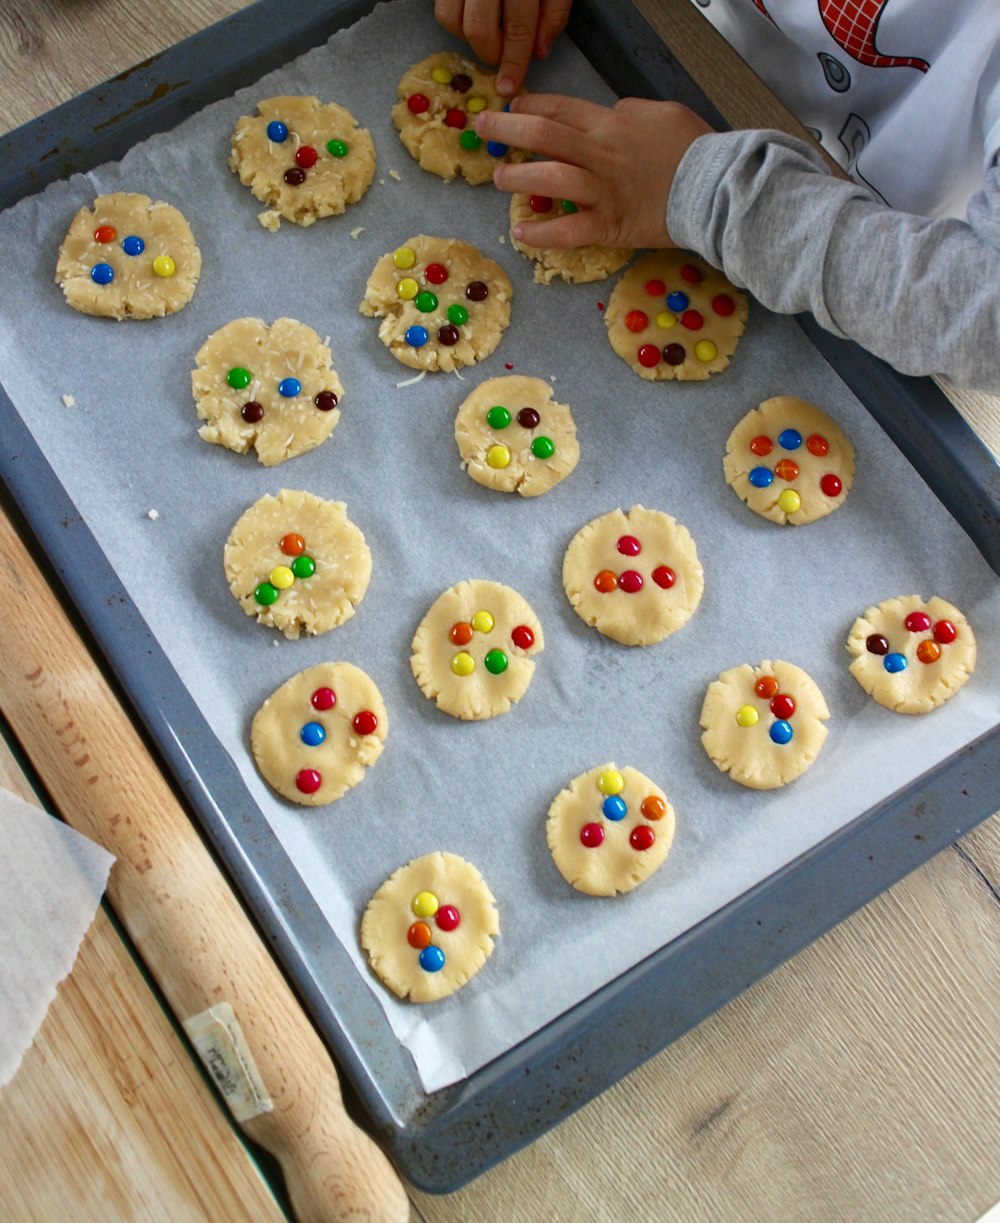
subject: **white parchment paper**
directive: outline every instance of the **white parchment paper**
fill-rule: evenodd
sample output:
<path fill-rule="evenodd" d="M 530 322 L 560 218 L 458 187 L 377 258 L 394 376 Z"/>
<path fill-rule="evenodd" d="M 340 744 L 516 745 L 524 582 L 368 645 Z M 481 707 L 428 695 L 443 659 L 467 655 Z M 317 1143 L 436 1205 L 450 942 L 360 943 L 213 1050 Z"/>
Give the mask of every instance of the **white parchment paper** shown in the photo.
<path fill-rule="evenodd" d="M 756 306 L 730 369 L 705 383 L 649 385 L 633 375 L 608 346 L 601 310 L 612 284 L 535 286 L 530 264 L 507 243 L 507 199 L 492 188 L 443 183 L 420 170 L 402 147 L 389 117 L 397 81 L 412 61 L 453 44 L 434 24 L 429 4 L 392 3 L 308 55 L 95 172 L 55 185 L 0 217 L 0 276 L 17 308 L 0 319 L 0 374 L 8 391 L 341 940 L 358 962 L 358 988 L 373 988 L 429 1091 L 469 1074 L 999 721 L 1000 585 L 967 538 L 795 325 Z M 238 316 L 296 317 L 329 337 L 345 390 L 341 424 L 320 449 L 272 469 L 201 441 L 189 384 L 195 353 L 209 332 Z M 235 520 L 258 497 L 287 486 L 346 501 L 375 558 L 371 587 L 354 620 L 322 637 L 291 642 L 246 618 L 224 583 L 221 549 Z M 505 267 L 515 286 L 511 327 L 494 355 L 460 379 L 442 373 L 397 390 L 410 373 L 391 358 L 357 308 L 377 258 L 419 232 L 471 240 Z M 452 998 L 426 1008 L 398 1003 L 370 976 L 356 942 L 359 917 L 373 890 L 401 863 L 439 847 L 465 856 L 481 869 L 500 903 L 502 934 L 483 972 Z M 664 509 L 691 529 L 706 569 L 706 595 L 690 624 L 662 644 L 630 651 L 589 630 L 571 609 L 560 583 L 562 553 L 580 525 L 611 508 L 636 504 Z M 345 659 L 364 667 L 379 684 L 391 716 L 387 749 L 361 785 L 325 810 L 302 810 L 277 799 L 256 775 L 247 744 L 250 720 L 262 701 L 291 674 L 321 661 Z M 101 192 L 138 190 L 182 208 L 205 256 L 202 281 L 190 306 L 167 320 L 117 324 L 74 314 L 52 280 L 57 250 L 74 212 Z M 269 234 L 255 220 L 260 206 L 225 168 L 231 128 L 259 97 L 306 91 L 348 105 L 373 136 L 379 162 L 371 192 L 343 217 Z M 543 621 L 546 646 L 527 696 L 506 716 L 479 725 L 456 722 L 422 697 L 409 670 L 409 641 L 426 608 L 445 587 L 476 576 L 519 589 Z M 664 787 L 678 811 L 676 845 L 663 868 L 635 893 L 612 901 L 576 894 L 553 867 L 543 829 L 550 800 L 575 775 L 607 760 L 640 768 Z M 832 711 L 828 741 L 814 768 L 784 791 L 757 794 L 732 783 L 709 762 L 699 742 L 698 715 L 706 685 L 726 667 L 780 657 L 804 667 L 822 687 Z M 748 409 L 776 393 L 803 396 L 827 409 L 855 442 L 858 475 L 844 509 L 808 528 L 779 528 L 750 513 L 723 482 L 722 457 L 728 432 Z M 872 703 L 847 671 L 846 634 L 856 615 L 882 598 L 911 593 L 945 596 L 968 614 L 980 642 L 979 670 L 957 699 L 925 718 L 900 717 Z M 504 374 L 507 369 L 548 378 L 577 420 L 583 455 L 575 474 L 545 497 L 528 501 L 479 488 L 462 471 L 452 432 L 458 405 L 480 379 Z M 533 87 L 610 101 L 607 89 L 567 39 L 533 71 Z"/>

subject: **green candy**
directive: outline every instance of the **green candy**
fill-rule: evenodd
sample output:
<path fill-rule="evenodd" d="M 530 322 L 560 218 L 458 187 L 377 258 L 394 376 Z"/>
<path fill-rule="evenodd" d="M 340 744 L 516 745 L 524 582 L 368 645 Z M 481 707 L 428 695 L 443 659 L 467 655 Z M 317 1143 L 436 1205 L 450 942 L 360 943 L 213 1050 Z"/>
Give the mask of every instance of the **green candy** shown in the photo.
<path fill-rule="evenodd" d="M 425 290 L 417 294 L 414 304 L 419 311 L 427 313 L 431 312 L 437 308 L 438 304 L 438 299 L 432 292 Z"/>
<path fill-rule="evenodd" d="M 447 315 L 449 322 L 457 326 L 463 326 L 468 320 L 468 310 L 459 304 L 451 304 L 447 310 Z"/>
<path fill-rule="evenodd" d="M 565 213 L 576 213 L 578 209 L 577 205 L 571 201 L 567 200 L 560 201 L 562 209 Z"/>
<path fill-rule="evenodd" d="M 507 669 L 508 661 L 506 654 L 501 649 L 492 649 L 486 653 L 484 660 L 484 664 L 486 668 L 491 674 L 498 675 L 502 673 Z"/>
<path fill-rule="evenodd" d="M 510 412 L 503 406 L 498 405 L 489 409 L 486 419 L 489 426 L 497 431 L 505 428 L 510 424 L 511 418 Z"/>
<path fill-rule="evenodd" d="M 479 148 L 482 144 L 482 140 L 473 130 L 466 130 L 461 133 L 459 140 L 460 146 L 464 149 L 473 151 Z"/>
<path fill-rule="evenodd" d="M 242 367 L 234 367 L 227 373 L 226 380 L 228 385 L 234 389 L 243 389 L 249 385 L 252 380 L 252 375 L 248 370 Z"/>
<path fill-rule="evenodd" d="M 539 436 L 534 439 L 531 444 L 531 449 L 532 453 L 536 458 L 543 459 L 551 458 L 555 450 L 554 442 L 549 438 L 544 436 Z"/>
<path fill-rule="evenodd" d="M 337 139 L 331 139 L 326 146 L 328 152 L 333 156 L 338 158 L 342 158 L 346 156 L 348 152 L 348 146 L 344 141 Z"/>
<path fill-rule="evenodd" d="M 306 579 L 312 577 L 316 569 L 316 564 L 313 558 L 307 555 L 303 554 L 293 560 L 290 567 L 295 577 L 299 579 Z"/>
<path fill-rule="evenodd" d="M 270 606 L 279 598 L 279 590 L 269 582 L 262 582 L 255 590 L 255 599 L 257 603 L 263 606 Z"/>

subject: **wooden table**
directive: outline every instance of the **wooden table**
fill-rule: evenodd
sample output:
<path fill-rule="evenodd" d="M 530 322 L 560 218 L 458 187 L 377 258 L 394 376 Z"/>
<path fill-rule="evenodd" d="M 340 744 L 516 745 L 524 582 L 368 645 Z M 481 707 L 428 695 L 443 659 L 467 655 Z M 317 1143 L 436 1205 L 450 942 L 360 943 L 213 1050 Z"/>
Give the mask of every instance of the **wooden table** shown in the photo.
<path fill-rule="evenodd" d="M 832 931 L 526 1150 L 456 1194 L 438 1198 L 411 1190 L 412 1217 L 430 1222 L 589 1220 L 974 1220 L 1000 1197 L 1000 817 L 994 817 Z M 282 1218 L 282 1209 L 189 1056 L 113 922 L 101 912 L 16 1079 L 0 1096 L 0 1213 L 10 1220 L 268 1220 Z M 0 130 L 8 130 L 237 9 L 242 0 L 164 0 L 141 8 L 113 0 L 72 7 L 56 0 L 7 0 L 0 11 Z M 791 126 L 789 118 L 717 38 L 688 0 L 641 0 L 643 11 L 734 125 Z M 955 401 L 987 442 L 1000 451 L 1000 406 L 988 396 L 962 395 Z M 27 793 L 28 784 L 11 753 L 0 750 L 0 784 Z"/>

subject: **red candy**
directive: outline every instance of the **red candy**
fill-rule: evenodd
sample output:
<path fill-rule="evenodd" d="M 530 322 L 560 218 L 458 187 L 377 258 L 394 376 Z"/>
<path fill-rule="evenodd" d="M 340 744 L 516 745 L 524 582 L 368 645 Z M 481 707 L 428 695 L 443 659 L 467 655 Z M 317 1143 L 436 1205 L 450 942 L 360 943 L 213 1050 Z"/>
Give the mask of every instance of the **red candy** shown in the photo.
<path fill-rule="evenodd" d="M 627 570 L 620 574 L 618 581 L 619 586 L 625 593 L 636 593 L 642 589 L 643 585 L 643 580 L 641 575 L 637 571 L 631 570 Z"/>
<path fill-rule="evenodd" d="M 822 435 L 814 434 L 807 439 L 806 444 L 808 451 L 812 454 L 818 457 L 823 457 L 829 452 L 829 443 Z"/>
<path fill-rule="evenodd" d="M 773 450 L 773 443 L 771 438 L 765 435 L 758 435 L 752 439 L 750 446 L 751 452 L 759 457 L 767 456 Z"/>
<path fill-rule="evenodd" d="M 512 630 L 511 637 L 514 644 L 521 649 L 528 650 L 534 643 L 534 633 L 527 625 L 518 625 Z"/>
<path fill-rule="evenodd" d="M 693 284 L 697 284 L 701 282 L 703 278 L 702 272 L 695 265 L 689 264 L 684 264 L 681 269 L 681 276 L 687 282 Z"/>
<path fill-rule="evenodd" d="M 628 312 L 624 320 L 626 328 L 634 333 L 640 332 L 646 328 L 649 322 L 648 315 L 640 310 L 636 309 Z"/>
<path fill-rule="evenodd" d="M 675 582 L 675 574 L 667 565 L 662 565 L 655 568 L 651 575 L 654 583 L 663 589 L 670 589 Z"/>
<path fill-rule="evenodd" d="M 375 732 L 378 724 L 376 716 L 370 711 L 364 710 L 355 715 L 352 723 L 355 733 L 361 736 L 366 736 Z"/>
<path fill-rule="evenodd" d="M 580 839 L 582 844 L 588 848 L 596 848 L 600 846 L 604 839 L 604 829 L 598 824 L 594 823 L 590 823 L 583 826 L 580 832 Z"/>
<path fill-rule="evenodd" d="M 655 296 L 663 296 L 666 292 L 666 285 L 662 280 L 656 279 L 652 279 L 645 284 L 645 289 L 646 293 Z"/>
<path fill-rule="evenodd" d="M 442 930 L 447 932 L 456 929 L 460 923 L 460 914 L 456 907 L 452 905 L 444 905 L 439 907 L 435 917 L 436 925 Z"/>
<path fill-rule="evenodd" d="M 832 498 L 840 495 L 843 486 L 839 477 L 832 473 L 827 473 L 820 479 L 820 487 L 822 492 L 827 496 Z"/>
<path fill-rule="evenodd" d="M 771 711 L 778 719 L 788 719 L 794 714 L 796 707 L 794 699 L 790 695 L 778 693 L 772 700 L 770 706 Z"/>
<path fill-rule="evenodd" d="M 444 121 L 446 126 L 458 129 L 464 129 L 466 125 L 467 119 L 465 112 L 458 108 L 448 108 Z"/>
<path fill-rule="evenodd" d="M 640 365 L 648 368 L 652 368 L 656 366 L 660 359 L 660 351 L 656 345 L 650 344 L 644 344 L 638 349 L 637 356 Z"/>
<path fill-rule="evenodd" d="M 117 236 L 117 231 L 114 226 L 108 225 L 103 225 L 96 228 L 93 234 L 94 241 L 100 244 L 108 244 L 114 242 Z"/>
<path fill-rule="evenodd" d="M 407 98 L 407 106 L 411 113 L 416 114 L 420 114 L 426 112 L 429 108 L 429 100 L 424 94 L 416 93 Z"/>
<path fill-rule="evenodd" d="M 617 551 L 623 555 L 630 556 L 637 556 L 641 550 L 641 545 L 638 539 L 631 535 L 624 535 L 617 540 Z"/>
<path fill-rule="evenodd" d="M 432 263 L 427 265 L 424 273 L 428 282 L 435 285 L 440 285 L 447 281 L 449 274 L 447 269 L 443 264 L 437 263 Z"/>
<path fill-rule="evenodd" d="M 712 301 L 712 308 L 717 315 L 724 317 L 730 316 L 735 311 L 735 304 L 732 298 L 725 294 L 719 294 L 714 297 Z"/>
<path fill-rule="evenodd" d="M 632 830 L 629 839 L 632 848 L 638 851 L 644 851 L 651 848 L 655 842 L 655 834 L 652 828 L 647 825 L 639 825 Z"/>
<path fill-rule="evenodd" d="M 532 211 L 539 214 L 551 211 L 553 207 L 553 198 L 542 195 L 533 194 L 529 198 L 529 205 Z"/>
<path fill-rule="evenodd" d="M 594 585 L 596 589 L 602 593 L 608 593 L 614 591 L 618 585 L 618 578 L 611 570 L 602 570 L 594 577 Z"/>
<path fill-rule="evenodd" d="M 787 482 L 793 482 L 799 475 L 799 468 L 797 464 L 794 460 L 783 458 L 775 465 L 774 472 L 781 479 Z"/>
<path fill-rule="evenodd" d="M 310 168 L 315 165 L 318 159 L 318 155 L 316 151 L 313 147 L 306 145 L 301 145 L 295 153 L 294 158 L 297 165 L 303 168 Z"/>
<path fill-rule="evenodd" d="M 704 324 L 704 319 L 701 313 L 696 310 L 690 309 L 683 312 L 680 320 L 682 325 L 686 328 L 692 330 L 698 330 L 702 328 Z"/>
<path fill-rule="evenodd" d="M 299 791 L 305 794 L 313 794 L 317 792 L 322 784 L 322 778 L 320 773 L 313 769 L 302 769 L 296 774 L 295 781 L 296 786 Z"/>
<path fill-rule="evenodd" d="M 904 622 L 906 628 L 911 632 L 921 632 L 926 631 L 931 628 L 931 621 L 930 617 L 926 612 L 918 611 L 913 611 L 906 616 Z"/>
<path fill-rule="evenodd" d="M 325 711 L 333 708 L 336 703 L 336 696 L 333 690 L 328 687 L 321 687 L 314 691 L 311 697 L 311 703 L 316 710 L 321 711 Z"/>
<path fill-rule="evenodd" d="M 953 642 L 957 635 L 957 630 L 954 624 L 947 620 L 940 620 L 933 625 L 933 635 L 935 640 L 940 643 L 945 644 Z"/>

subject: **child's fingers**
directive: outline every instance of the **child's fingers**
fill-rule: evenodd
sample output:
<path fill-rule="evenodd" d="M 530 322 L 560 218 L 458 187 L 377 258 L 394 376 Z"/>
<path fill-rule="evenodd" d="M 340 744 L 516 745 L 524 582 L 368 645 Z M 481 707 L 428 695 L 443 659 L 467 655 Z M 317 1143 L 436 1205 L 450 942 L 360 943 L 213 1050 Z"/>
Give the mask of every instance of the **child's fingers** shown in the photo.
<path fill-rule="evenodd" d="M 539 0 L 505 0 L 503 7 L 503 35 L 501 57 L 496 80 L 496 88 L 499 96 L 510 97 L 521 87 L 530 63 L 535 42 L 539 16 Z"/>
<path fill-rule="evenodd" d="M 597 203 L 596 183 L 592 175 L 582 169 L 555 161 L 522 162 L 498 165 L 494 172 L 494 183 L 500 190 L 545 196 L 557 200 L 569 200 L 581 207 Z"/>
<path fill-rule="evenodd" d="M 487 64 L 495 64 L 500 60 L 503 44 L 501 25 L 502 0 L 463 0 L 460 35 L 463 36 L 477 56 Z"/>
<path fill-rule="evenodd" d="M 587 157 L 588 144 L 578 131 L 547 119 L 536 116 L 492 111 L 484 111 L 477 114 L 474 126 L 476 131 L 483 139 L 496 141 L 543 156 L 574 164 L 580 164 L 581 156 Z"/>
<path fill-rule="evenodd" d="M 554 121 L 582 132 L 590 131 L 610 113 L 608 107 L 582 99 L 563 95 L 532 92 L 520 95 L 510 102 L 510 113 L 537 116 Z"/>
<path fill-rule="evenodd" d="M 577 212 L 548 220 L 518 222 L 513 229 L 515 239 L 530 246 L 561 249 L 577 247 L 601 241 L 601 225 L 597 213 L 589 209 L 582 209 Z"/>
<path fill-rule="evenodd" d="M 464 0 L 435 0 L 434 7 L 435 18 L 440 25 L 454 36 L 459 38 L 463 37 L 462 20 L 464 5 Z"/>
<path fill-rule="evenodd" d="M 568 21 L 572 5 L 572 0 L 541 0 L 540 11 L 534 49 L 535 55 L 540 59 L 548 58 L 552 44 L 565 27 Z"/>

